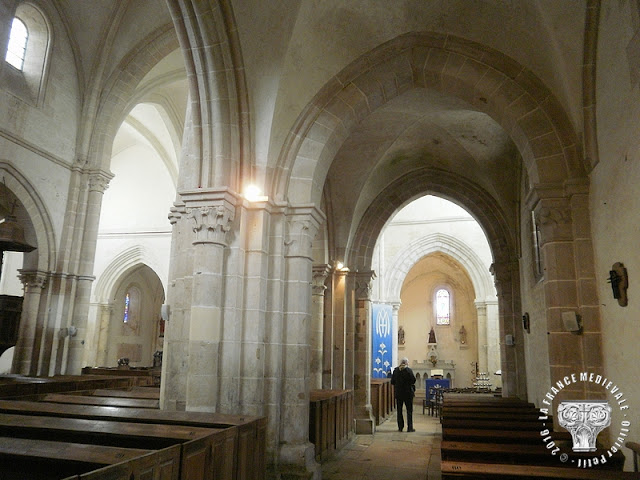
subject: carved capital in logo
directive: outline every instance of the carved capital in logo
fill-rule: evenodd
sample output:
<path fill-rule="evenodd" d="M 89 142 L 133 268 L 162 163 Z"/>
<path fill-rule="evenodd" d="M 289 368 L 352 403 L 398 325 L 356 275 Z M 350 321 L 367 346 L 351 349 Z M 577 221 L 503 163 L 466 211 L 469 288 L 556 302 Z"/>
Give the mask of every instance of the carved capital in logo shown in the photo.
<path fill-rule="evenodd" d="M 571 433 L 573 444 L 573 451 L 578 452 L 588 452 L 596 450 L 596 440 L 599 433 L 611 424 L 611 408 L 606 401 L 601 401 L 594 400 L 590 401 L 565 401 L 560 403 L 557 410 L 559 425 L 566 429 Z"/>

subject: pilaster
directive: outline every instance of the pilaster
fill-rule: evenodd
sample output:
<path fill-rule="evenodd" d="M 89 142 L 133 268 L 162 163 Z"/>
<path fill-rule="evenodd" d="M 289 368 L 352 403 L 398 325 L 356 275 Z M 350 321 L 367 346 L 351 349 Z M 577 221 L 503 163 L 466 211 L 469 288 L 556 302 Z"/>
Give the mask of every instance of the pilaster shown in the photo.
<path fill-rule="evenodd" d="M 27 271 L 21 270 L 18 276 L 24 287 L 24 295 L 19 330 L 18 341 L 14 350 L 12 372 L 23 375 L 36 375 L 40 343 L 42 335 L 42 320 L 40 314 L 40 306 L 42 293 L 48 283 L 48 273 L 38 271 Z"/>
<path fill-rule="evenodd" d="M 376 276 L 374 271 L 358 272 L 352 274 L 355 278 L 355 294 L 356 304 L 355 327 L 354 383 L 355 425 L 357 434 L 373 434 L 375 430 L 375 422 L 372 411 L 371 398 L 371 376 L 372 368 L 371 361 L 372 335 L 371 330 L 372 318 L 371 285 Z"/>
<path fill-rule="evenodd" d="M 288 206 L 286 214 L 286 232 L 284 242 L 285 279 L 284 327 L 282 343 L 283 347 L 284 364 L 280 419 L 280 445 L 278 459 L 278 470 L 283 478 L 310 478 L 319 479 L 321 475 L 320 466 L 315 462 L 314 445 L 309 442 L 309 407 L 310 373 L 309 369 L 311 325 L 312 243 L 320 225 L 324 220 L 322 213 L 314 206 Z"/>
<path fill-rule="evenodd" d="M 311 344 L 311 360 L 310 371 L 311 379 L 310 381 L 311 389 L 322 389 L 323 351 L 324 311 L 325 291 L 328 289 L 325 283 L 331 269 L 330 265 L 323 264 L 321 265 L 314 265 L 312 271 L 312 321 Z"/>

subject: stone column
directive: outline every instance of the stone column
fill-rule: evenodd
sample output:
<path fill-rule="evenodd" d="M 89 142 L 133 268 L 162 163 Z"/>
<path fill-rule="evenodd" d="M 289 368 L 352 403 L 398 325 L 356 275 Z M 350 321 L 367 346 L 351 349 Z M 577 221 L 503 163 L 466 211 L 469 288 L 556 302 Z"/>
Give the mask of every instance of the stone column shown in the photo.
<path fill-rule="evenodd" d="M 193 256 L 193 280 L 189 326 L 188 367 L 186 390 L 186 409 L 190 411 L 216 412 L 219 401 L 219 384 L 220 344 L 222 337 L 224 271 L 225 260 L 226 234 L 230 230 L 235 214 L 235 197 L 224 191 L 198 191 L 181 194 L 186 204 L 187 220 L 192 221 L 192 227 L 195 234 Z"/>
<path fill-rule="evenodd" d="M 324 311 L 325 292 L 327 288 L 325 284 L 328 275 L 330 271 L 330 265 L 313 265 L 312 302 L 312 326 L 311 349 L 311 364 L 310 368 L 311 382 L 311 389 L 322 389 L 323 354 Z"/>
<path fill-rule="evenodd" d="M 84 348 L 87 332 L 87 321 L 89 313 L 89 306 L 92 284 L 95 279 L 93 272 L 102 200 L 112 175 L 101 171 L 91 171 L 89 175 L 89 182 L 80 255 L 78 261 L 78 274 L 75 281 L 75 302 L 73 306 L 73 314 L 66 324 L 61 325 L 62 329 L 74 326 L 77 330 L 76 336 L 65 337 L 61 374 L 80 374 L 83 358 Z"/>
<path fill-rule="evenodd" d="M 41 334 L 39 331 L 40 303 L 43 290 L 47 283 L 47 276 L 44 272 L 30 271 L 20 271 L 20 280 L 24 286 L 24 296 L 20 321 L 18 341 L 15 347 L 12 368 L 12 372 L 23 375 L 36 375 Z"/>
<path fill-rule="evenodd" d="M 371 363 L 372 351 L 372 326 L 371 284 L 375 276 L 375 271 L 359 272 L 354 274 L 355 280 L 356 311 L 355 326 L 354 382 L 355 424 L 357 434 L 373 434 L 375 430 L 375 421 L 372 414 L 371 395 L 371 377 L 372 367 Z"/>
<path fill-rule="evenodd" d="M 283 478 L 311 478 L 318 479 L 321 475 L 320 466 L 315 462 L 314 445 L 309 442 L 309 405 L 310 375 L 309 368 L 311 329 L 312 243 L 319 226 L 323 220 L 322 215 L 314 206 L 307 207 L 290 207 L 287 211 L 287 227 L 284 256 L 285 266 L 284 327 L 282 340 L 284 363 L 279 431 L 280 431 L 278 463 L 278 469 Z"/>
<path fill-rule="evenodd" d="M 519 274 L 518 262 L 506 260 L 492 263 L 491 271 L 494 276 L 497 295 L 499 299 L 500 339 L 501 348 L 503 396 L 515 396 L 526 399 L 526 374 L 524 348 L 524 339 L 521 324 L 521 310 Z M 513 345 L 506 345 L 507 334 L 514 339 Z"/>
<path fill-rule="evenodd" d="M 357 287 L 354 273 L 347 272 L 345 278 L 344 301 L 344 325 L 345 333 L 344 337 L 345 341 L 344 356 L 344 389 L 354 390 L 355 360 L 355 338 L 356 306 L 355 291 Z"/>
<path fill-rule="evenodd" d="M 338 270 L 334 270 L 332 275 L 331 300 L 331 310 L 330 315 L 332 322 L 332 331 L 333 343 L 331 347 L 332 357 L 332 379 L 330 388 L 335 389 L 345 389 L 345 359 L 346 337 L 345 296 L 347 281 L 347 272 Z"/>
<path fill-rule="evenodd" d="M 392 310 L 392 330 L 393 334 L 392 339 L 392 346 L 394 354 L 392 358 L 392 367 L 398 366 L 400 358 L 399 352 L 398 339 L 399 322 L 398 317 L 399 309 L 401 305 L 401 302 L 391 302 Z"/>
<path fill-rule="evenodd" d="M 535 189 L 540 199 L 534 210 L 540 229 L 541 255 L 544 267 L 544 283 L 550 377 L 552 384 L 568 372 L 602 371 L 603 365 L 599 312 L 590 229 L 588 193 L 588 184 L 584 183 L 566 184 L 564 189 Z M 554 407 L 564 399 L 580 395 L 585 399 L 599 393 L 597 389 L 590 390 L 590 382 L 580 382 L 562 390 L 554 399 Z M 565 330 L 561 314 L 569 312 L 584 320 L 583 332 L 572 332 Z"/>
<path fill-rule="evenodd" d="M 476 301 L 475 303 L 477 314 L 477 340 L 478 362 L 478 367 L 480 372 L 488 372 L 488 350 L 487 327 L 487 307 L 485 302 L 481 301 L 480 302 Z"/>
<path fill-rule="evenodd" d="M 108 349 L 109 329 L 113 311 L 113 304 L 101 304 L 99 307 L 99 323 L 98 327 L 99 331 L 98 336 L 97 353 L 96 366 L 109 366 L 108 357 L 107 359 Z"/>

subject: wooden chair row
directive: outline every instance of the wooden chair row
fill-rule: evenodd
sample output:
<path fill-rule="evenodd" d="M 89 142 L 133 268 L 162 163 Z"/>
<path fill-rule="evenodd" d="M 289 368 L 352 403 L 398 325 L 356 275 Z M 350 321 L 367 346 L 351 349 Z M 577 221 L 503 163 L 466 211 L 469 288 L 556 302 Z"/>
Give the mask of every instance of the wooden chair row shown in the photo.
<path fill-rule="evenodd" d="M 441 420 L 442 424 L 443 440 L 441 444 L 441 468 L 443 480 L 464 478 L 485 479 L 539 479 L 543 478 L 580 479 L 640 478 L 637 474 L 622 471 L 625 457 L 619 451 L 610 458 L 604 448 L 595 452 L 577 453 L 571 451 L 572 440 L 568 432 L 553 432 L 553 422 L 549 419 L 539 419 L 539 414 L 533 405 L 514 399 L 501 399 L 491 396 L 478 396 L 473 399 L 448 394 L 444 396 Z M 577 463 L 604 455 L 606 462 L 590 468 L 578 468 Z M 559 455 L 553 456 L 548 444 L 552 440 L 555 446 L 563 446 L 562 452 L 570 452 L 564 464 L 559 459 Z M 545 444 L 541 432 L 549 429 L 550 440 Z"/>

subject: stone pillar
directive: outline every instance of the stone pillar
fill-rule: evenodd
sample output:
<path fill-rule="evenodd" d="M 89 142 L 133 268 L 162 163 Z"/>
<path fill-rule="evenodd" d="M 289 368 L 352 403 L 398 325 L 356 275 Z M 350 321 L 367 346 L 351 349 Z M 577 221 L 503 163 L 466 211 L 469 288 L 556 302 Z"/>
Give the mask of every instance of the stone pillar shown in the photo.
<path fill-rule="evenodd" d="M 346 337 L 345 296 L 347 281 L 347 272 L 339 270 L 334 270 L 331 279 L 332 283 L 331 292 L 331 311 L 330 315 L 332 322 L 332 333 L 333 343 L 331 347 L 332 357 L 332 379 L 330 388 L 335 389 L 345 389 L 345 359 Z"/>
<path fill-rule="evenodd" d="M 78 275 L 75 282 L 75 302 L 72 309 L 73 314 L 66 324 L 62 324 L 61 328 L 76 327 L 76 336 L 65 337 L 61 374 L 80 374 L 81 370 L 87 333 L 87 323 L 92 284 L 95 279 L 92 275 L 94 266 L 102 199 L 112 175 L 99 171 L 91 171 L 89 175 L 89 182 L 80 255 L 78 259 Z"/>
<path fill-rule="evenodd" d="M 309 442 L 310 341 L 311 328 L 312 243 L 319 226 L 323 220 L 322 215 L 314 206 L 307 207 L 290 207 L 287 211 L 287 227 L 284 256 L 285 266 L 284 326 L 282 342 L 284 361 L 279 431 L 280 431 L 278 463 L 278 470 L 281 478 L 308 478 L 319 479 L 321 475 L 320 465 L 315 462 L 314 445 Z"/>
<path fill-rule="evenodd" d="M 358 272 L 354 274 L 355 280 L 356 311 L 355 332 L 354 379 L 354 402 L 356 434 L 373 434 L 375 430 L 375 421 L 372 413 L 371 396 L 371 377 L 372 367 L 371 363 L 372 351 L 372 332 L 371 328 L 372 320 L 371 285 L 376 273 L 370 270 L 369 272 Z"/>
<path fill-rule="evenodd" d="M 477 340 L 478 362 L 478 368 L 480 372 L 488 372 L 488 350 L 487 327 L 487 308 L 486 303 L 482 301 L 480 302 L 476 301 L 475 303 L 477 314 Z"/>
<path fill-rule="evenodd" d="M 109 366 L 109 362 L 107 357 L 108 351 L 109 328 L 113 312 L 113 304 L 101 304 L 99 307 L 99 323 L 98 327 L 99 331 L 98 336 L 97 351 L 96 366 Z"/>
<path fill-rule="evenodd" d="M 521 326 L 521 310 L 519 274 L 518 262 L 506 260 L 492 263 L 491 271 L 494 276 L 496 289 L 499 300 L 500 343 L 501 347 L 503 396 L 515 396 L 526 399 L 526 374 L 523 332 Z M 511 346 L 506 344 L 507 334 L 515 340 Z"/>
<path fill-rule="evenodd" d="M 40 302 L 43 290 L 47 283 L 47 276 L 44 272 L 28 271 L 20 271 L 20 280 L 24 286 L 24 296 L 21 315 L 18 340 L 14 350 L 14 354 L 12 368 L 13 373 L 24 375 L 36 375 L 40 342 L 42 332 L 39 332 Z"/>
<path fill-rule="evenodd" d="M 344 323 L 345 333 L 344 337 L 345 341 L 344 356 L 344 389 L 354 390 L 355 360 L 355 342 L 356 304 L 355 291 L 357 287 L 355 273 L 347 272 L 345 280 L 344 299 Z"/>
<path fill-rule="evenodd" d="M 327 288 L 325 284 L 328 275 L 330 271 L 330 265 L 313 265 L 312 290 L 312 326 L 311 349 L 311 362 L 310 371 L 311 379 L 310 381 L 311 389 L 322 389 L 323 356 L 324 309 L 325 293 Z"/>
<path fill-rule="evenodd" d="M 544 283 L 550 377 L 552 383 L 570 372 L 589 371 L 602 374 L 603 370 L 600 321 L 590 228 L 588 193 L 588 183 L 567 184 L 563 190 L 538 188 L 536 192 L 540 199 L 534 210 L 540 229 L 541 254 L 544 267 Z M 602 393 L 597 390 L 591 391 L 589 382 L 579 382 L 560 392 L 554 399 L 554 407 L 564 399 L 580 395 L 585 399 Z M 565 312 L 574 312 L 583 322 L 583 332 L 568 332 L 564 327 L 561 316 Z"/>
<path fill-rule="evenodd" d="M 186 409 L 190 411 L 216 412 L 219 401 L 219 386 L 220 344 L 222 337 L 224 276 L 226 237 L 235 216 L 235 197 L 224 191 L 199 191 L 182 193 L 186 206 L 187 220 L 191 221 L 195 237 L 193 241 L 193 280 L 189 326 L 188 367 L 186 390 Z"/>
<path fill-rule="evenodd" d="M 392 346 L 394 354 L 392 358 L 392 368 L 399 365 L 400 361 L 398 338 L 399 323 L 398 316 L 400 305 L 401 307 L 401 302 L 397 301 L 391 303 L 392 309 L 392 332 L 394 332 L 392 339 Z"/>

